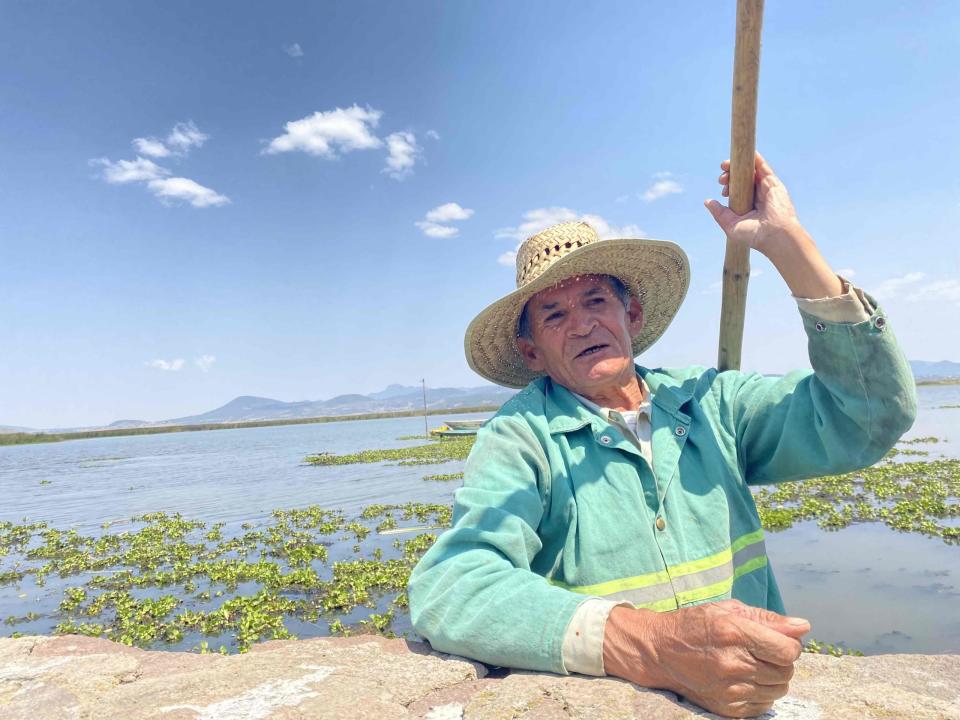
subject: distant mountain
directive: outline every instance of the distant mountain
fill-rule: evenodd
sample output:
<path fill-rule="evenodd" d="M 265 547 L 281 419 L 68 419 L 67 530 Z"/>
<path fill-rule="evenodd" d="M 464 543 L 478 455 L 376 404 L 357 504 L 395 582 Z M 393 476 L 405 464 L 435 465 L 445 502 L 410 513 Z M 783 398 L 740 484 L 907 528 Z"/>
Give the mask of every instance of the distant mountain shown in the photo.
<path fill-rule="evenodd" d="M 9 426 L 0 426 L 0 434 L 11 433 L 22 433 L 37 432 L 35 429 L 23 427 Z"/>
<path fill-rule="evenodd" d="M 392 384 L 383 390 L 368 394 L 344 394 L 325 400 L 288 402 L 256 396 L 240 396 L 220 407 L 200 414 L 154 422 L 139 420 L 120 420 L 103 427 L 71 428 L 39 430 L 32 428 L 0 425 L 0 433 L 73 431 L 82 430 L 132 428 L 156 426 L 227 423 L 262 420 L 291 419 L 383 412 L 414 411 L 423 408 L 423 387 Z M 431 410 L 450 409 L 488 405 L 500 406 L 516 391 L 492 385 L 467 388 L 426 388 L 427 406 Z M 949 361 L 911 361 L 910 365 L 917 381 L 930 380 L 960 379 L 960 363 Z"/>
<path fill-rule="evenodd" d="M 125 429 L 132 428 L 147 427 L 154 424 L 148 421 L 136 420 L 118 420 L 105 427 L 109 429 Z"/>
<path fill-rule="evenodd" d="M 949 361 L 940 361 L 936 362 L 924 361 L 909 361 L 916 380 L 929 380 L 960 379 L 960 363 Z"/>
<path fill-rule="evenodd" d="M 405 386 L 397 384 L 391 384 L 384 390 L 374 393 L 370 393 L 368 397 L 379 400 L 389 399 L 395 397 L 416 392 L 422 392 L 421 388 L 416 386 Z"/>
<path fill-rule="evenodd" d="M 205 413 L 152 423 L 157 425 L 206 424 L 282 419 L 296 419 L 314 417 L 417 410 L 423 408 L 423 388 L 415 386 L 390 385 L 384 390 L 369 395 L 355 394 L 344 394 L 325 400 L 286 402 L 274 399 L 250 396 L 241 396 L 220 407 Z M 512 396 L 515 391 L 491 385 L 471 388 L 426 388 L 427 404 L 428 409 L 452 409 L 484 405 L 500 405 Z"/>

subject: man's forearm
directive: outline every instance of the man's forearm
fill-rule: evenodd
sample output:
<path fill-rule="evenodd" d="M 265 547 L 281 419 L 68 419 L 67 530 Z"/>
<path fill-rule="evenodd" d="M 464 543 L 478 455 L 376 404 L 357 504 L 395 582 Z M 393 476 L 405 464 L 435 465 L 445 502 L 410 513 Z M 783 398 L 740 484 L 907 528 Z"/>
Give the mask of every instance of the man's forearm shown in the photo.
<path fill-rule="evenodd" d="M 812 239 L 800 224 L 796 223 L 780 230 L 775 237 L 768 238 L 759 250 L 774 264 L 795 297 L 799 298 L 816 299 L 840 296 L 843 292 L 841 281 L 830 267 Z"/>

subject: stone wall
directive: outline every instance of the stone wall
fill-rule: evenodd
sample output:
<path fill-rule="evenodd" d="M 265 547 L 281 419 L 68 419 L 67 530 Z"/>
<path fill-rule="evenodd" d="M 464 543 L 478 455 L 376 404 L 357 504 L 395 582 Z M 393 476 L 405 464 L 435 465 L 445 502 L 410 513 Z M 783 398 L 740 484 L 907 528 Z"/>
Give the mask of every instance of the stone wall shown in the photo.
<path fill-rule="evenodd" d="M 517 672 L 493 678 L 481 665 L 432 652 L 428 646 L 370 636 L 271 642 L 255 646 L 249 654 L 231 656 L 139 650 L 100 639 L 75 636 L 0 639 L 0 717 L 4 720 L 90 720 L 108 718 L 123 720 L 283 720 L 333 718 L 456 720 L 463 718 L 584 718 L 591 720 L 638 718 L 664 720 L 715 716 L 678 700 L 674 694 L 642 689 L 620 680 Z M 875 718 L 960 720 L 960 656 L 895 655 L 840 658 L 803 654 L 789 692 L 765 717 L 781 720 L 817 720 Z"/>

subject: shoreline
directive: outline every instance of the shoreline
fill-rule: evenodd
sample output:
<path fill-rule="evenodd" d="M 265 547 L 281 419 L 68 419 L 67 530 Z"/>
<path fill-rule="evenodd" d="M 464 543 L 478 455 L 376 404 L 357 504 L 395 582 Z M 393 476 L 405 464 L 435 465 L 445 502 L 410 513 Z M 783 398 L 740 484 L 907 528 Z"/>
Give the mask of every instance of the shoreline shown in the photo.
<path fill-rule="evenodd" d="M 429 416 L 448 414 L 460 414 L 484 412 L 496 412 L 499 408 L 498 404 L 457 408 L 445 408 L 414 411 L 410 410 L 373 413 L 363 413 L 335 416 L 323 416 L 308 418 L 299 418 L 188 425 L 157 426 L 141 428 L 125 428 L 81 431 L 62 433 L 12 433 L 0 434 L 0 446 L 8 446 L 55 442 L 103 437 L 111 437 L 220 430 L 353 421 L 366 420 Z"/>

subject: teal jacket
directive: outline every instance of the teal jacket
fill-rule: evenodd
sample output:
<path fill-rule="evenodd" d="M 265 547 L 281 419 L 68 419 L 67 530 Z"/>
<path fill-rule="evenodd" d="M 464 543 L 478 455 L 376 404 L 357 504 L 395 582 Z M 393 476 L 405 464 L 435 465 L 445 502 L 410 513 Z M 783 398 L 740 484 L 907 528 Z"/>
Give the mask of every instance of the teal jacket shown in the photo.
<path fill-rule="evenodd" d="M 562 640 L 575 610 L 587 597 L 605 597 L 660 611 L 733 597 L 753 606 L 785 611 L 764 546 L 763 533 L 749 486 L 846 472 L 876 463 L 912 424 L 917 410 L 913 374 L 879 308 L 868 321 L 850 324 L 825 322 L 802 312 L 813 370 L 799 370 L 779 378 L 702 368 L 666 369 L 636 368 L 651 392 L 652 468 L 616 427 L 585 407 L 570 391 L 546 378 L 537 379 L 514 397 L 481 429 L 467 462 L 464 485 L 456 494 L 452 524 L 415 567 L 408 586 L 412 626 L 437 649 L 497 665 L 563 673 Z"/>

